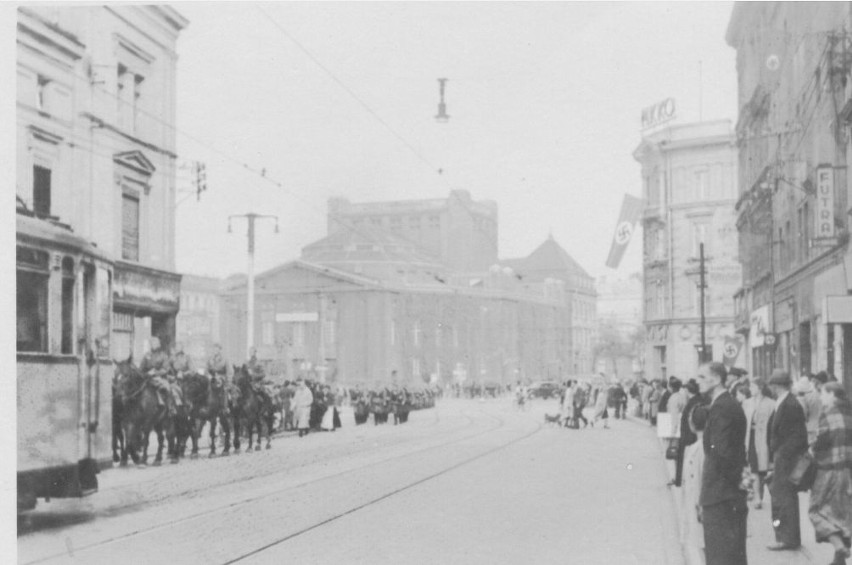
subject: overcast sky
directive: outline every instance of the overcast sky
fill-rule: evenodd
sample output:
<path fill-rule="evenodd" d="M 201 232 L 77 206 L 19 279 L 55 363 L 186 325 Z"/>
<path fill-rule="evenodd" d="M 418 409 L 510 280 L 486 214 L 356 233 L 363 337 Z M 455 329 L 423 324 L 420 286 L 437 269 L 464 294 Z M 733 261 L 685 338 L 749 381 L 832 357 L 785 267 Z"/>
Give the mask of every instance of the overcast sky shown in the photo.
<path fill-rule="evenodd" d="M 232 235 L 227 233 L 227 215 L 251 212 L 279 215 L 281 232 L 273 236 L 273 223 L 259 224 L 256 263 L 259 271 L 298 257 L 302 247 L 326 235 L 326 200 L 333 195 L 361 201 L 446 197 L 451 188 L 467 188 L 475 199 L 494 199 L 499 205 L 500 257 L 526 256 L 551 233 L 594 276 L 613 272 L 604 266 L 623 193 L 641 195 L 640 167 L 631 154 L 640 141 L 640 109 L 671 96 L 677 100 L 679 123 L 699 121 L 699 60 L 703 70 L 703 119 L 736 119 L 735 53 L 723 40 L 733 3 L 524 3 L 450 2 L 216 4 L 199 2 L 173 4 L 191 22 L 178 41 L 178 148 L 181 159 L 207 162 L 209 188 L 199 203 L 191 196 L 178 206 L 178 271 L 223 276 L 246 269 L 245 223 L 235 223 Z M 451 120 L 446 124 L 436 123 L 439 77 L 448 77 L 446 100 Z M 641 270 L 641 239 L 635 238 L 619 273 Z M 244 168 L 262 169 L 283 188 Z"/>

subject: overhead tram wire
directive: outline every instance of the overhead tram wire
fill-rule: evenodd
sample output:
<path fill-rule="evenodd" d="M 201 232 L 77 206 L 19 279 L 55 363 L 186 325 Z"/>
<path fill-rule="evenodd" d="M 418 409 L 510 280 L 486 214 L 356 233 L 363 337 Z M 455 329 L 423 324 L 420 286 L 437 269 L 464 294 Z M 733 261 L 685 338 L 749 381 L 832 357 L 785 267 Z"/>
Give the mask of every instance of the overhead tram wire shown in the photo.
<path fill-rule="evenodd" d="M 373 117 L 382 125 L 399 141 L 406 147 L 424 164 L 428 167 L 429 171 L 439 176 L 441 180 L 448 188 L 452 188 L 447 178 L 440 173 L 438 168 L 408 141 L 392 127 L 355 92 L 338 77 L 268 13 L 260 5 L 254 5 L 257 10 L 290 41 L 295 45 L 315 64 L 356 101 Z M 489 236 L 481 227 L 475 226 L 476 230 L 486 235 L 486 239 L 496 251 L 499 247 L 497 243 L 490 241 Z M 474 213 L 467 204 L 460 200 L 458 201 L 473 220 Z"/>

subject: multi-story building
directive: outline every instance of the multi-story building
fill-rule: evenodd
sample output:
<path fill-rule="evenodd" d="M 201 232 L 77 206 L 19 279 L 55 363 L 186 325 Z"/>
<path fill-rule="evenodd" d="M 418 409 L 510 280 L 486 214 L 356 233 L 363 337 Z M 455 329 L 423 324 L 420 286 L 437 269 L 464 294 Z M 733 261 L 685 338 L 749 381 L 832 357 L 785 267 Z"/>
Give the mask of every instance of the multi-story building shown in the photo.
<path fill-rule="evenodd" d="M 496 262 L 498 255 L 498 225 L 497 204 L 492 201 L 474 201 L 467 190 L 452 190 L 446 199 L 438 199 L 352 203 L 344 198 L 334 198 L 329 201 L 328 222 L 328 235 L 349 226 L 356 227 L 369 226 L 391 232 L 414 244 L 452 270 L 462 272 L 472 272 L 483 271 Z"/>
<path fill-rule="evenodd" d="M 646 329 L 645 371 L 648 377 L 657 378 L 672 375 L 684 377 L 693 375 L 700 359 L 701 331 L 700 244 L 704 243 L 705 261 L 704 326 L 706 347 L 704 359 L 723 361 L 725 340 L 734 337 L 734 313 L 733 296 L 740 284 L 740 270 L 734 212 L 737 167 L 735 142 L 730 121 L 717 121 L 689 124 L 671 125 L 645 136 L 633 156 L 642 166 L 643 191 L 646 205 L 643 215 L 644 241 L 644 322 Z"/>
<path fill-rule="evenodd" d="M 643 288 L 643 277 L 641 271 L 624 276 L 608 275 L 599 277 L 596 282 L 598 323 L 597 342 L 600 347 L 603 340 L 617 340 L 618 350 L 617 355 L 600 355 L 596 363 L 595 372 L 618 375 L 620 377 L 641 376 L 644 369 Z"/>
<path fill-rule="evenodd" d="M 18 8 L 17 107 L 17 195 L 19 207 L 40 218 L 63 222 L 114 260 L 112 336 L 103 336 L 101 343 L 115 359 L 141 353 L 146 339 L 156 334 L 169 343 L 174 338 L 174 323 L 179 304 L 180 276 L 175 273 L 174 235 L 175 161 L 175 102 L 176 42 L 180 31 L 189 23 L 177 11 L 163 4 L 147 6 L 31 6 Z"/>
<path fill-rule="evenodd" d="M 307 374 L 347 383 L 398 380 L 402 382 L 439 381 L 443 383 L 485 381 L 507 384 L 517 380 L 556 379 L 591 372 L 591 355 L 595 313 L 594 281 L 551 237 L 526 258 L 497 261 L 495 252 L 489 255 L 494 261 L 483 268 L 468 261 L 459 270 L 451 267 L 452 259 L 424 248 L 401 229 L 355 221 L 351 216 L 330 226 L 328 236 L 303 248 L 301 259 L 263 273 L 256 278 L 255 331 L 259 357 L 270 366 L 270 373 L 292 377 Z M 246 283 L 235 279 L 222 293 L 222 337 L 226 355 L 235 360 L 245 357 Z M 469 231 L 459 234 L 455 243 L 459 249 L 474 249 L 482 235 Z M 405 210 L 408 218 L 424 201 L 392 203 L 391 209 Z M 448 203 L 461 198 L 470 199 L 466 193 L 452 193 Z M 443 221 L 450 222 L 453 213 L 444 211 Z M 374 211 L 384 207 L 377 203 L 369 206 Z M 331 208 L 339 207 L 340 201 L 331 201 Z"/>
<path fill-rule="evenodd" d="M 736 206 L 744 284 L 737 294 L 737 327 L 747 341 L 754 373 L 765 375 L 778 366 L 798 373 L 829 370 L 852 388 L 852 257 L 848 237 L 850 188 L 848 173 L 852 82 L 850 78 L 850 5 L 846 3 L 763 3 L 736 2 L 725 39 L 737 52 L 738 94 L 740 114 L 736 130 L 739 155 L 739 197 Z"/>
<path fill-rule="evenodd" d="M 220 341 L 220 292 L 222 288 L 222 281 L 217 278 L 184 274 L 181 281 L 180 298 L 180 311 L 176 319 L 176 342 L 182 343 L 185 351 L 198 366 L 212 353 L 212 346 Z"/>

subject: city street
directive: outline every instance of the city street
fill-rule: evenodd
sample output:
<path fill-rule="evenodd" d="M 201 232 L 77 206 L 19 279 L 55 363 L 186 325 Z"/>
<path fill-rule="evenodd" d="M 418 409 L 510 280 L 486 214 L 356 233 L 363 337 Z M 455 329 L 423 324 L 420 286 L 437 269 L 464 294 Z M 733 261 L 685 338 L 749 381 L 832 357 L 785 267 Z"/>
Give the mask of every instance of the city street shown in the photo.
<path fill-rule="evenodd" d="M 654 435 L 631 421 L 612 422 L 612 429 L 565 430 L 544 424 L 543 414 L 558 409 L 555 400 L 534 402 L 527 412 L 516 411 L 508 398 L 489 401 L 443 400 L 437 408 L 413 413 L 407 426 L 352 426 L 351 412 L 344 412 L 344 427 L 334 433 L 319 433 L 300 439 L 290 434 L 276 439 L 271 450 L 210 460 L 202 459 L 156 468 L 111 469 L 100 474 L 101 491 L 86 499 L 42 503 L 21 527 L 18 543 L 19 563 L 256 563 L 559 563 L 680 564 L 681 560 L 671 499 L 665 486 L 666 475 Z"/>

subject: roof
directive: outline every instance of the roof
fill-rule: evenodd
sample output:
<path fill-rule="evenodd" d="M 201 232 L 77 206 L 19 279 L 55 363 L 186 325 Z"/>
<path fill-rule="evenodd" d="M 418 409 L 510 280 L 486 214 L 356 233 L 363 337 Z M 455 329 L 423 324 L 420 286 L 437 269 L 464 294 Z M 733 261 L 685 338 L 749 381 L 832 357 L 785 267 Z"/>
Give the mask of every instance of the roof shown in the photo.
<path fill-rule="evenodd" d="M 81 252 L 108 262 L 114 261 L 104 250 L 99 249 L 96 245 L 73 233 L 71 228 L 45 219 L 41 219 L 21 213 L 16 213 L 16 232 L 18 240 L 32 240 L 75 251 Z"/>
<path fill-rule="evenodd" d="M 416 244 L 392 232 L 373 226 L 357 226 L 345 225 L 326 237 L 304 247 L 302 251 L 302 260 L 314 263 L 336 263 L 379 262 L 429 265 L 438 268 L 443 267 L 438 259 Z"/>
<path fill-rule="evenodd" d="M 554 238 L 551 234 L 545 241 L 528 256 L 522 259 L 509 259 L 500 262 L 505 265 L 509 266 L 525 278 L 561 278 L 567 275 L 578 275 L 584 277 L 591 278 L 587 272 L 576 262 Z"/>

